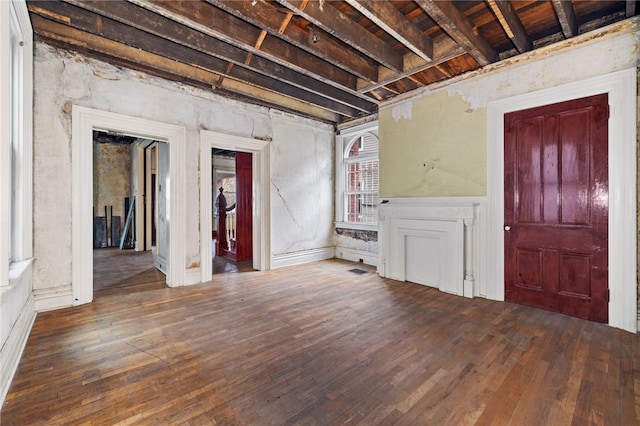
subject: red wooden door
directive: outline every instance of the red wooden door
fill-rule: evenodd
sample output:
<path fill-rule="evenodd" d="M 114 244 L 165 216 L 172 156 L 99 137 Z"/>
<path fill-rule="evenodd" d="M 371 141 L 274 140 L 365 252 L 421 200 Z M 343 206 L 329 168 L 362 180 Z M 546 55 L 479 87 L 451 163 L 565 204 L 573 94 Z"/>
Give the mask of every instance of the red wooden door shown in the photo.
<path fill-rule="evenodd" d="M 608 139 L 608 96 L 604 94 L 511 113 L 505 116 L 505 299 L 511 301 L 600 322 L 607 322 L 608 318 Z"/>
<path fill-rule="evenodd" d="M 241 261 L 251 259 L 253 250 L 252 243 L 252 209 L 253 205 L 252 192 L 252 153 L 236 152 L 236 251 L 236 260 Z"/>

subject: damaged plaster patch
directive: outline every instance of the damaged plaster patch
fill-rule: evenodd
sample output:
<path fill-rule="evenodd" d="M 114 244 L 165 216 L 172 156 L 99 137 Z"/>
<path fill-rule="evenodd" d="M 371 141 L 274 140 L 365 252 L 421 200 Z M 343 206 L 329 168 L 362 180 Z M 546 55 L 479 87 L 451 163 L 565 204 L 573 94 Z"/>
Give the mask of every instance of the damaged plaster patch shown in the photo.
<path fill-rule="evenodd" d="M 401 119 L 409 120 L 410 121 L 412 117 L 413 102 L 404 102 L 397 105 L 392 108 L 392 116 L 395 122 L 397 122 Z"/>
<path fill-rule="evenodd" d="M 372 241 L 378 241 L 378 231 L 360 230 L 341 228 L 336 228 L 336 234 L 339 235 L 359 240 L 367 242 Z"/>
<path fill-rule="evenodd" d="M 97 70 L 93 70 L 93 74 L 97 77 L 104 79 L 113 81 L 117 81 L 121 79 L 117 76 L 103 72 Z"/>

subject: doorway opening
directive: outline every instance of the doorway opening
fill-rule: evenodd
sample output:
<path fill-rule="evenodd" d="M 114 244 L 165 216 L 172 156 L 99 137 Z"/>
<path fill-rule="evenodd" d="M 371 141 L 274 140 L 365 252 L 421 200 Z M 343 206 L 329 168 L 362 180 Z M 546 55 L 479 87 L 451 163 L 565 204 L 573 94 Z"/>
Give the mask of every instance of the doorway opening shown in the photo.
<path fill-rule="evenodd" d="M 252 153 L 239 152 L 218 148 L 211 148 L 212 166 L 211 174 L 212 182 L 212 199 L 214 199 L 212 225 L 212 256 L 213 274 L 235 272 L 245 272 L 254 270 L 253 262 L 252 206 L 253 202 L 252 185 Z"/>
<path fill-rule="evenodd" d="M 166 201 L 166 237 L 160 241 L 166 241 L 166 284 L 171 287 L 185 285 L 185 271 L 179 260 L 183 258 L 185 250 L 183 238 L 184 234 L 184 193 L 181 189 L 184 183 L 184 151 L 185 131 L 184 127 L 73 105 L 72 119 L 72 154 L 73 158 L 72 181 L 72 292 L 75 305 L 92 302 L 93 298 L 93 189 L 94 166 L 93 161 L 93 135 L 95 131 L 132 136 L 138 139 L 145 139 L 163 142 L 160 146 L 166 147 L 165 165 L 166 175 L 158 178 L 157 187 L 163 186 L 163 196 Z"/>
<path fill-rule="evenodd" d="M 166 285 L 166 268 L 168 256 L 168 234 L 166 217 L 167 207 L 165 192 L 161 185 L 156 184 L 159 175 L 161 182 L 168 174 L 168 151 L 166 143 L 119 133 L 93 130 L 93 225 L 94 295 L 106 294 L 133 286 L 137 289 Z"/>
<path fill-rule="evenodd" d="M 219 193 L 213 162 L 213 153 L 227 151 L 235 153 L 234 155 L 244 157 L 242 173 L 250 173 L 250 177 L 240 177 L 236 179 L 245 183 L 246 197 L 238 201 L 246 203 L 245 210 L 251 216 L 239 221 L 251 227 L 243 233 L 248 238 L 250 245 L 240 244 L 251 253 L 244 259 L 251 259 L 251 270 L 269 270 L 271 266 L 270 220 L 270 146 L 268 141 L 254 139 L 202 130 L 200 142 L 200 169 L 201 171 L 200 190 L 201 272 L 203 282 L 211 281 L 213 276 L 214 231 L 215 205 L 217 193 Z M 226 164 L 220 159 L 218 168 L 221 178 L 240 176 L 241 170 L 234 168 L 235 160 L 227 159 Z"/>

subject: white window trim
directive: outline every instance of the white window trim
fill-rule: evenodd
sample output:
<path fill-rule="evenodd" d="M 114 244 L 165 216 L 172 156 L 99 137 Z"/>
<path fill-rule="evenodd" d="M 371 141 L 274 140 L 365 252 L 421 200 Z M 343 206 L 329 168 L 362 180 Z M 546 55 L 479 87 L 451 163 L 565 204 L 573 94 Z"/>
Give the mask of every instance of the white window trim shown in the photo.
<path fill-rule="evenodd" d="M 335 224 L 336 228 L 377 231 L 379 224 L 365 224 L 345 221 L 345 171 L 343 166 L 347 155 L 346 151 L 351 142 L 358 136 L 366 133 L 370 133 L 379 139 L 378 126 L 378 120 L 341 130 L 336 137 L 336 174 L 335 178 L 336 184 L 336 204 L 335 215 L 336 213 Z M 358 162 L 374 156 L 364 155 L 358 158 Z"/>
<path fill-rule="evenodd" d="M 13 0 L 9 2 L 0 2 L 0 100 L 0 147 L 0 260 L 0 287 L 10 286 L 11 282 L 18 278 L 33 255 L 32 242 L 33 229 L 32 224 L 32 169 L 33 147 L 32 135 L 33 111 L 33 32 L 25 0 Z M 18 103 L 19 107 L 18 125 L 19 139 L 17 157 L 15 164 L 18 172 L 16 181 L 12 183 L 11 168 L 11 118 L 12 112 L 11 61 L 12 55 L 11 32 L 17 29 L 22 43 L 19 67 L 21 86 L 18 91 L 19 95 Z M 14 222 L 16 231 L 12 242 L 10 220 L 12 205 L 16 214 Z M 12 263 L 8 262 L 11 243 L 12 245 Z M 13 184 L 16 196 L 10 202 Z"/>

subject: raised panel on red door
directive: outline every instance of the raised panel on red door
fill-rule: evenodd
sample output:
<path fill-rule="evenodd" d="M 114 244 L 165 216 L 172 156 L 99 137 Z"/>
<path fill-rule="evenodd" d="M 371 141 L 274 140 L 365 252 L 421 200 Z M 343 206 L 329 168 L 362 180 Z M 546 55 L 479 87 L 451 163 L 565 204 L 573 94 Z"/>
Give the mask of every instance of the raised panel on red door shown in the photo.
<path fill-rule="evenodd" d="M 607 148 L 608 102 L 606 94 L 505 114 L 505 299 L 511 301 L 600 322 L 607 322 L 608 318 L 608 163 Z"/>

